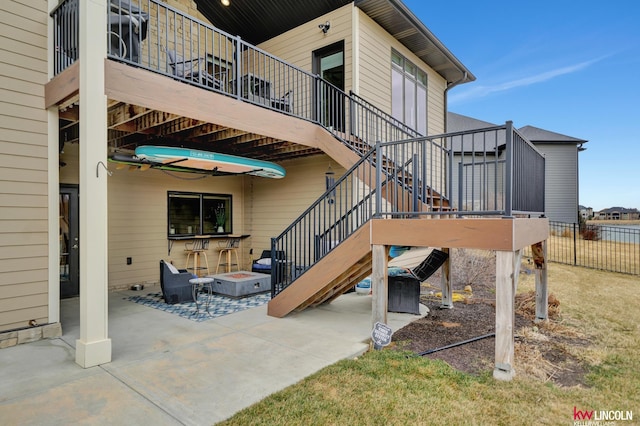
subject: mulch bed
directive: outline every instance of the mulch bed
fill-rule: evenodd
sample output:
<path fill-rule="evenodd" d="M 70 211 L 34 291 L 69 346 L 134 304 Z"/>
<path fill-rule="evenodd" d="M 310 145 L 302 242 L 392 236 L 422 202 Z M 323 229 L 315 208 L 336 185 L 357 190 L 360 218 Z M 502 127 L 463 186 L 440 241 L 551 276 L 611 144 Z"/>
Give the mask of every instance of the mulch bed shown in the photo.
<path fill-rule="evenodd" d="M 495 332 L 495 275 L 489 274 L 479 282 L 472 283 L 471 293 L 454 287 L 454 292 L 466 296 L 464 301 L 454 302 L 454 309 L 441 309 L 441 300 L 432 293 L 439 292 L 439 277 L 433 277 L 422 286 L 421 302 L 429 308 L 429 314 L 396 331 L 393 336 L 393 347 L 421 353 Z M 515 368 L 517 376 L 531 376 L 563 386 L 585 385 L 586 367 L 565 349 L 569 346 L 583 346 L 589 343 L 586 339 L 561 327 L 554 327 L 560 314 L 560 302 L 551 294 L 549 298 L 549 324 L 535 324 L 535 296 L 532 292 L 517 295 L 516 302 L 515 329 L 516 333 Z M 493 371 L 495 359 L 495 337 L 489 337 L 459 346 L 424 355 L 429 358 L 443 360 L 456 369 L 473 374 Z M 531 273 L 526 270 L 522 273 Z"/>

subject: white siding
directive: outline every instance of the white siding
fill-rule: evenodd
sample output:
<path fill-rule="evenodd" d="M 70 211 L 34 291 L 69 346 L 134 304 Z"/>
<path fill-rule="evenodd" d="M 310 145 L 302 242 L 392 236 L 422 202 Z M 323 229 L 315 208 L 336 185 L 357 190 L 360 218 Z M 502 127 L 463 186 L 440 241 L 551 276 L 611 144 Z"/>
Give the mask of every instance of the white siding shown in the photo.
<path fill-rule="evenodd" d="M 47 114 L 44 108 L 44 84 L 47 80 L 47 3 L 43 1 L 35 2 L 7 0 L 0 3 L 0 142 L 0 331 L 26 327 L 33 318 L 40 323 L 46 323 L 48 316 L 48 230 L 47 213 L 48 209 L 47 184 Z"/>

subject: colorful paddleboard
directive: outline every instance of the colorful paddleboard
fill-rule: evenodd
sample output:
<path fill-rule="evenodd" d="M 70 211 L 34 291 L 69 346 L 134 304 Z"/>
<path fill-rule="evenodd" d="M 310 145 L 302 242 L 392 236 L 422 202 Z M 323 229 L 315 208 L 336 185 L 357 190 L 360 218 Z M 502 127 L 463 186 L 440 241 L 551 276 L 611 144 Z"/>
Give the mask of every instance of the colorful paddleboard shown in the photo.
<path fill-rule="evenodd" d="M 206 151 L 184 148 L 157 146 L 141 146 L 135 149 L 135 157 L 130 158 L 143 164 L 148 164 L 152 167 L 176 171 L 189 171 L 202 173 L 223 174 L 247 174 L 261 177 L 274 178 L 283 178 L 286 174 L 285 169 L 275 163 L 243 157 Z M 118 161 L 116 156 L 113 160 Z"/>

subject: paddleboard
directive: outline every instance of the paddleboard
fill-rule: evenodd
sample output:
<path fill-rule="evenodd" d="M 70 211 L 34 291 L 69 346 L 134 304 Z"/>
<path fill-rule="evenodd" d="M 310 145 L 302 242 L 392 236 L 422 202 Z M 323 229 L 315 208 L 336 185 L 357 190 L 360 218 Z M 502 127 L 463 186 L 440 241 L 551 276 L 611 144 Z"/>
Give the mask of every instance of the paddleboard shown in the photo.
<path fill-rule="evenodd" d="M 275 163 L 243 157 L 206 151 L 184 148 L 157 146 L 141 146 L 135 149 L 135 157 L 130 158 L 142 164 L 149 164 L 153 167 L 168 170 L 218 174 L 247 174 L 261 177 L 274 178 L 283 178 L 286 174 L 285 169 Z"/>
<path fill-rule="evenodd" d="M 108 157 L 108 161 L 113 163 L 126 165 L 138 167 L 145 166 L 152 168 L 155 168 L 163 170 L 179 172 L 186 172 L 209 173 L 203 170 L 195 170 L 187 169 L 179 167 L 167 166 L 161 163 L 153 163 L 146 160 L 141 159 L 134 155 L 122 154 L 114 154 Z"/>

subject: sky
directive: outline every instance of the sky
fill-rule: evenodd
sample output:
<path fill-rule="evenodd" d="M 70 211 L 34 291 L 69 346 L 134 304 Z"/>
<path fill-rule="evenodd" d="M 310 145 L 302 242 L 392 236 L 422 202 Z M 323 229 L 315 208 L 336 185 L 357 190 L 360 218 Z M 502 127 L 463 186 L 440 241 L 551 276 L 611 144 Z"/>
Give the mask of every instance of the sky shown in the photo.
<path fill-rule="evenodd" d="M 579 153 L 579 204 L 598 210 L 614 206 L 640 209 L 640 0 L 585 1 L 563 0 L 514 1 L 498 0 L 483 1 L 463 0 L 448 2 L 427 2 L 423 0 L 402 0 L 405 4 L 448 49 L 476 76 L 476 81 L 458 86 L 449 91 L 449 111 L 497 124 L 511 120 L 517 128 L 528 125 L 588 141 L 584 146 L 586 150 Z"/>

